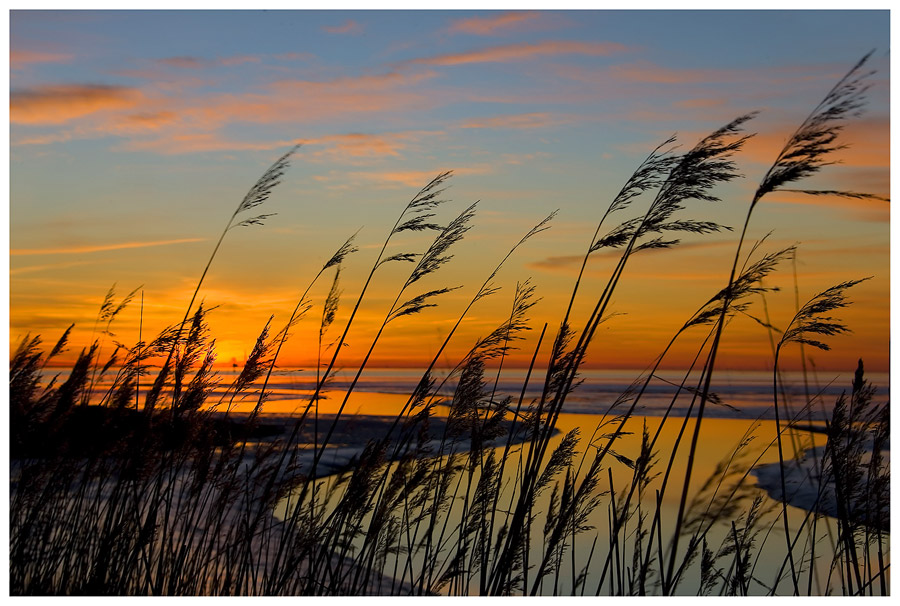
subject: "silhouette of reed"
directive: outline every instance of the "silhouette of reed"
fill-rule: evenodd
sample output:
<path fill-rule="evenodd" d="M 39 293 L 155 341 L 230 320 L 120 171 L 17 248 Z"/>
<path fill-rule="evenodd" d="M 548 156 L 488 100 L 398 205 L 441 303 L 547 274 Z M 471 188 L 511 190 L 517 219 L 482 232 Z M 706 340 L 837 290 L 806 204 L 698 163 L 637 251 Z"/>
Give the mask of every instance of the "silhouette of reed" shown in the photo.
<path fill-rule="evenodd" d="M 784 432 L 793 433 L 819 395 L 790 411 L 780 397 L 779 361 L 791 343 L 822 349 L 848 328 L 829 314 L 849 304 L 844 292 L 862 280 L 848 280 L 813 297 L 773 341 L 773 435 L 760 434 L 757 421 L 697 486 L 694 470 L 706 406 L 730 406 L 713 391 L 715 362 L 729 319 L 750 312 L 757 296 L 771 290 L 762 282 L 796 252 L 794 247 L 766 252 L 766 237 L 743 250 L 750 218 L 761 199 L 819 171 L 829 163 L 845 121 L 862 111 L 867 84 L 866 56 L 830 91 L 780 151 L 752 197 L 727 281 L 685 321 L 647 370 L 600 415 L 597 427 L 559 431 L 567 399 L 582 381 L 580 370 L 603 322 L 632 256 L 647 250 L 677 248 L 684 233 L 699 237 L 731 228 L 686 215 L 698 204 L 718 203 L 716 187 L 738 178 L 736 158 L 751 135 L 743 132 L 756 113 L 741 115 L 679 154 L 674 137 L 665 140 L 641 162 L 604 211 L 588 244 L 556 334 L 550 339 L 544 324 L 520 389 L 508 394 L 500 387 L 509 354 L 521 342 L 538 294 L 529 279 L 517 284 L 506 315 L 438 380 L 437 364 L 472 309 L 485 298 L 498 296 L 497 275 L 509 258 L 552 225 L 555 212 L 524 233 L 473 293 L 397 415 L 387 420 L 354 418 L 345 411 L 385 331 L 439 307 L 441 296 L 461 286 L 422 287 L 425 276 L 438 276 L 473 224 L 477 202 L 442 223 L 449 172 L 440 173 L 409 200 L 391 227 L 340 331 L 341 269 L 356 249 L 354 233 L 312 277 L 280 331 L 270 317 L 235 380 L 225 386 L 214 369 L 215 345 L 206 325 L 210 307 L 195 302 L 218 250 L 232 227 L 259 225 L 271 215 L 238 218 L 268 200 L 297 148 L 287 151 L 255 183 L 230 217 L 197 283 L 183 318 L 151 340 L 125 347 L 110 330 L 138 290 L 116 303 L 114 288 L 103 299 L 92 337 L 61 383 L 46 367 L 68 347 L 71 325 L 45 355 L 40 337 L 27 335 L 10 358 L 10 591 L 16 595 L 364 595 L 368 594 L 613 595 L 889 594 L 889 413 L 865 379 L 861 360 L 850 395 L 838 397 L 824 430 L 825 446 L 808 448 L 814 466 L 786 453 Z M 335 275 L 318 317 L 316 382 L 306 406 L 283 428 L 273 427 L 263 415 L 273 372 L 293 328 L 316 306 L 311 287 L 332 268 Z M 380 267 L 405 263 L 412 267 L 357 365 L 333 415 L 319 414 L 353 324 Z M 681 381 L 660 377 L 665 359 L 682 336 L 705 333 Z M 776 450 L 781 503 L 766 498 L 750 481 L 765 454 Z M 585 269 L 599 250 L 620 252 L 599 294 L 586 293 Z M 650 386 L 664 382 L 675 390 L 655 429 L 640 413 Z M 327 457 L 350 439 L 356 423 L 368 423 L 370 437 L 342 467 Z M 386 253 L 407 232 L 434 232 L 426 249 Z M 799 476 L 811 497 L 803 517 L 788 509 Z M 759 562 L 773 554 L 784 561 L 773 579 Z M 579 319 L 574 303 L 578 294 L 592 297 L 589 313 Z M 245 397 L 256 403 L 249 414 L 236 414 L 232 405 Z M 862 193 L 790 189 L 814 195 L 868 196 Z M 104 338 L 114 339 L 115 351 L 101 363 Z M 679 424 L 675 406 L 690 402 Z M 634 212 L 609 229 L 609 219 Z M 139 390 L 144 377 L 153 377 L 149 389 Z M 526 396 L 538 384 L 540 396 Z"/>

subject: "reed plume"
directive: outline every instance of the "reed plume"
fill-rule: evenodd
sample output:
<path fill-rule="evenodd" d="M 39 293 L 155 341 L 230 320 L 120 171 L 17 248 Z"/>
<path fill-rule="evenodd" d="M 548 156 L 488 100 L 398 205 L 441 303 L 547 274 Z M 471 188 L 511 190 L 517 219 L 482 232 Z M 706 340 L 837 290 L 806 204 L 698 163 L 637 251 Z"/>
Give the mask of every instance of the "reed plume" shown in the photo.
<path fill-rule="evenodd" d="M 759 202 L 768 194 L 818 172 L 826 163 L 826 158 L 839 148 L 835 143 L 847 118 L 860 115 L 865 103 L 866 82 L 873 72 L 862 71 L 871 54 L 870 52 L 860 60 L 826 95 L 811 113 L 792 134 L 762 179 L 751 200 L 740 236 L 726 288 L 720 315 L 704 372 L 703 385 L 697 413 L 697 420 L 692 438 L 688 465 L 685 475 L 683 494 L 672 542 L 669 577 L 673 571 L 674 562 L 694 456 L 704 410 L 707 401 L 726 315 L 731 303 L 731 293 L 744 240 L 754 210 Z M 796 575 L 792 575 L 795 594 L 799 594 Z"/>

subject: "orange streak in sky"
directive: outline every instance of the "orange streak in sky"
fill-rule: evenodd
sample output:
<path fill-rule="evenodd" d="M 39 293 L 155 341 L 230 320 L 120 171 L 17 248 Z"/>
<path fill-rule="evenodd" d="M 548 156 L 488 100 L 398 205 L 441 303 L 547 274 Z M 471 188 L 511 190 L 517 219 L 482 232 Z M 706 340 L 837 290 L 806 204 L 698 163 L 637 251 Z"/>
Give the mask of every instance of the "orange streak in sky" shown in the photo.
<path fill-rule="evenodd" d="M 185 238 L 181 239 L 144 242 L 129 242 L 105 245 L 83 246 L 64 248 L 40 249 L 10 249 L 10 256 L 66 254 L 87 253 L 126 249 L 150 247 L 184 243 L 199 242 L 204 241 L 206 238 Z"/>
<path fill-rule="evenodd" d="M 626 50 L 625 46 L 619 43 L 605 42 L 592 43 L 569 41 L 545 41 L 537 43 L 525 43 L 491 47 L 463 53 L 449 54 L 413 60 L 412 63 L 430 65 L 439 65 L 443 66 L 491 62 L 503 62 L 530 58 L 545 55 L 574 54 L 597 56 L 603 56 Z"/>
<path fill-rule="evenodd" d="M 80 117 L 100 111 L 133 107 L 141 100 L 142 94 L 136 89 L 114 86 L 86 85 L 61 85 L 41 87 L 17 92 L 13 91 L 10 96 L 10 121 L 15 123 L 32 124 L 61 124 Z"/>

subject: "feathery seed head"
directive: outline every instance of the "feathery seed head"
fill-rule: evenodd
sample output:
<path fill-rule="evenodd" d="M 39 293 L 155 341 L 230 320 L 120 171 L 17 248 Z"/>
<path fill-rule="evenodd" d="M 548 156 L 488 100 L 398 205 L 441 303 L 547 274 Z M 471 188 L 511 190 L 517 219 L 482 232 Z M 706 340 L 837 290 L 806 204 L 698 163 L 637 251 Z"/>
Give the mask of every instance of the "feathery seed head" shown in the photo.
<path fill-rule="evenodd" d="M 435 223 L 430 223 L 426 221 L 436 215 L 433 213 L 423 213 L 407 220 L 398 226 L 394 231 L 395 234 L 404 231 L 421 231 L 430 230 L 439 231 L 443 229 L 443 227 Z"/>
<path fill-rule="evenodd" d="M 416 253 L 397 253 L 386 258 L 382 260 L 378 263 L 378 266 L 394 261 L 415 262 L 416 258 L 420 255 Z"/>
<path fill-rule="evenodd" d="M 419 313 L 425 308 L 436 307 L 437 303 L 428 302 L 433 298 L 439 295 L 448 293 L 461 287 L 453 287 L 451 288 L 442 288 L 434 290 L 418 295 L 407 301 L 390 314 L 388 321 L 389 322 L 399 317 Z"/>
<path fill-rule="evenodd" d="M 266 219 L 270 217 L 274 216 L 278 213 L 272 213 L 268 214 L 262 214 L 243 220 L 231 227 L 245 227 L 250 226 L 263 225 Z"/>
<path fill-rule="evenodd" d="M 744 269 L 740 275 L 735 279 L 729 288 L 722 289 L 707 302 L 705 306 L 692 317 L 684 326 L 682 330 L 692 326 L 707 324 L 720 317 L 722 312 L 722 305 L 727 301 L 729 312 L 744 312 L 749 304 L 745 301 L 750 295 L 768 292 L 778 289 L 773 287 L 765 287 L 760 283 L 764 278 L 774 271 L 780 262 L 792 256 L 796 250 L 796 246 L 791 246 L 776 252 L 768 254 Z M 758 243 L 751 252 L 756 250 Z"/>
<path fill-rule="evenodd" d="M 772 166 L 767 172 L 754 195 L 753 205 L 768 193 L 782 189 L 784 185 L 801 180 L 817 172 L 823 167 L 833 162 L 825 161 L 829 155 L 846 146 L 835 143 L 844 126 L 843 122 L 849 118 L 861 115 L 865 102 L 865 94 L 869 87 L 867 80 L 874 72 L 861 70 L 872 54 L 871 51 L 861 59 L 831 90 L 788 140 Z"/>
<path fill-rule="evenodd" d="M 629 205 L 633 199 L 646 191 L 656 188 L 664 182 L 665 176 L 673 167 L 678 158 L 672 154 L 673 148 L 669 147 L 677 140 L 672 136 L 655 148 L 644 160 L 630 177 L 608 207 L 607 214 L 623 209 Z"/>
<path fill-rule="evenodd" d="M 335 318 L 341 293 L 339 289 L 339 283 L 341 268 L 339 264 L 335 273 L 332 285 L 326 299 L 323 311 L 322 321 L 320 327 L 320 339 L 327 329 L 333 322 Z"/>
<path fill-rule="evenodd" d="M 280 183 L 280 180 L 289 164 L 290 158 L 300 146 L 298 143 L 291 148 L 266 170 L 266 171 L 250 189 L 241 202 L 234 214 L 236 215 L 260 205 L 268 199 L 274 187 Z"/>
<path fill-rule="evenodd" d="M 690 199 L 704 200 L 714 202 L 720 200 L 709 192 L 717 184 L 730 181 L 738 176 L 735 163 L 730 159 L 752 135 L 738 136 L 746 122 L 755 117 L 757 113 L 753 112 L 738 117 L 701 140 L 694 148 L 677 158 L 671 171 L 662 186 L 653 205 L 648 222 L 651 226 L 665 222 L 672 213 L 681 208 L 681 203 Z"/>
<path fill-rule="evenodd" d="M 871 276 L 862 279 L 846 281 L 827 289 L 810 299 L 797 313 L 785 331 L 777 349 L 788 343 L 801 343 L 824 350 L 829 350 L 831 346 L 810 335 L 824 337 L 850 332 L 848 328 L 837 319 L 826 315 L 831 311 L 845 307 L 851 303 L 844 294 L 846 290 L 864 281 L 871 279 Z"/>
<path fill-rule="evenodd" d="M 435 239 L 429 248 L 422 256 L 406 283 L 404 289 L 429 274 L 435 271 L 452 258 L 452 255 L 443 256 L 451 246 L 462 239 L 465 234 L 471 227 L 469 223 L 474 216 L 477 203 L 475 202 L 454 219 Z"/>
<path fill-rule="evenodd" d="M 417 194 L 407 205 L 406 211 L 421 212 L 425 212 L 433 209 L 447 201 L 438 198 L 447 189 L 441 187 L 445 181 L 453 175 L 452 171 L 446 171 L 439 174 L 424 187 Z"/>
<path fill-rule="evenodd" d="M 348 255 L 358 251 L 357 247 L 352 245 L 352 244 L 357 234 L 352 234 L 345 242 L 334 254 L 324 266 L 323 271 L 331 267 L 340 265 Z"/>

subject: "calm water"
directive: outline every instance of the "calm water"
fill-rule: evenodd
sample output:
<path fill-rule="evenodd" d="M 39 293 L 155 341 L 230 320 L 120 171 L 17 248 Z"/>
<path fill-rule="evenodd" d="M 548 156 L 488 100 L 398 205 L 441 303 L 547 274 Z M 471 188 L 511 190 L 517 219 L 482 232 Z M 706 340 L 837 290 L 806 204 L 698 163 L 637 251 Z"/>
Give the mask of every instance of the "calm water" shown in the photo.
<path fill-rule="evenodd" d="M 757 419 L 774 419 L 771 372 L 752 372 L 723 371 L 715 373 L 712 389 L 723 404 L 709 404 L 705 413 L 706 417 Z M 421 370 L 401 369 L 367 369 L 350 398 L 347 410 L 364 414 L 393 414 L 399 410 L 421 377 Z M 580 373 L 584 381 L 566 400 L 565 412 L 577 414 L 604 414 L 641 374 L 636 371 L 607 371 L 587 370 Z M 269 384 L 271 392 L 265 411 L 275 413 L 290 413 L 307 404 L 304 397 L 312 393 L 316 380 L 314 371 L 298 369 L 284 369 L 274 375 Z M 803 419 L 825 420 L 839 394 L 850 389 L 853 373 L 819 373 L 818 377 L 809 377 L 809 394 L 819 396 L 809 411 L 801 414 Z M 684 374 L 666 370 L 651 381 L 634 413 L 647 416 L 661 416 L 672 401 Z M 788 416 L 799 413 L 807 399 L 802 374 L 798 372 L 782 373 L 782 387 L 786 393 Z M 337 409 L 352 378 L 352 373 L 338 372 L 330 385 L 327 399 L 320 403 L 320 411 L 327 413 Z M 499 394 L 518 398 L 526 374 L 524 369 L 505 369 L 496 388 Z M 888 373 L 867 373 L 866 378 L 878 388 L 879 399 L 886 402 L 889 398 Z M 540 396 L 544 376 L 534 373 L 526 390 L 526 401 Z M 691 404 L 692 396 L 689 391 L 682 391 L 673 408 L 672 415 L 683 416 Z M 237 410 L 252 408 L 255 401 L 248 399 L 234 403 Z M 220 372 L 223 386 L 233 380 L 234 372 Z M 452 392 L 452 385 L 445 385 L 440 394 L 449 396 Z M 434 374 L 438 385 L 446 375 L 437 370 Z M 494 379 L 489 369 L 485 374 L 490 386 Z M 696 388 L 696 378 L 686 386 Z"/>
<path fill-rule="evenodd" d="M 730 521 L 735 520 L 740 528 L 740 516 L 746 512 L 755 496 L 763 494 L 750 470 L 755 466 L 779 461 L 774 444 L 776 423 L 768 420 L 757 421 L 711 417 L 705 420 L 701 429 L 689 494 L 696 495 L 707 482 L 711 487 L 698 502 L 693 512 L 705 508 L 717 485 L 719 494 L 730 493 L 740 480 L 744 487 L 735 513 L 711 525 L 706 535 L 710 549 L 717 550 L 731 530 Z M 589 571 L 585 594 L 609 595 L 609 578 L 599 587 L 600 574 L 608 551 L 610 518 L 609 497 L 605 496 L 590 518 L 592 529 L 576 537 L 574 554 L 567 550 L 560 575 L 554 584 L 553 575 L 540 593 L 566 595 L 572 591 L 572 554 L 577 575 L 587 562 L 595 539 L 596 547 Z M 753 563 L 755 581 L 751 583 L 751 593 L 765 595 L 768 587 L 777 586 L 777 593 L 791 595 L 790 580 L 778 576 L 784 570 L 786 547 L 780 519 L 780 504 L 767 498 L 769 512 L 759 524 L 758 555 Z M 835 519 L 823 518 L 818 522 L 815 535 L 819 560 L 811 575 L 813 594 L 825 594 L 828 587 L 840 594 L 840 584 L 837 574 L 830 570 L 832 545 L 836 532 Z M 671 539 L 686 467 L 688 439 L 684 439 L 674 460 L 669 485 L 662 499 L 660 522 L 666 547 Z M 658 417 L 634 417 L 627 422 L 624 435 L 616 441 L 615 452 L 633 459 L 640 454 L 640 435 L 645 426 L 652 436 L 663 421 Z M 562 414 L 557 425 L 561 432 L 553 439 L 551 450 L 559 443 L 565 433 L 574 428 L 580 429 L 582 452 L 596 428 L 606 420 L 602 415 L 582 414 Z M 658 461 L 654 470 L 663 473 L 684 418 L 670 418 L 664 425 L 655 448 Z M 613 474 L 611 487 L 604 468 L 600 491 L 612 490 L 618 495 L 627 489 L 632 477 L 632 469 L 608 456 L 606 462 Z M 551 492 L 548 488 L 536 503 L 537 518 L 530 559 L 538 562 L 543 554 L 540 533 Z M 824 435 L 802 431 L 786 436 L 787 449 L 794 443 L 800 451 L 824 444 Z M 695 564 L 688 571 L 678 590 L 679 594 L 695 594 L 699 585 L 699 567 Z M 642 507 L 651 519 L 655 510 L 654 495 L 661 486 L 661 473 L 646 490 Z M 520 450 L 514 449 L 507 465 L 504 486 L 513 486 Z M 808 512 L 788 506 L 789 522 L 792 532 L 802 524 Z M 459 523 L 460 513 L 457 506 L 449 512 L 450 528 Z M 810 578 L 808 566 L 804 565 L 801 576 L 804 594 Z M 808 532 L 800 538 L 803 545 L 796 548 L 798 556 L 812 538 Z M 631 543 L 623 546 L 623 560 L 631 563 Z M 275 512 L 282 519 L 290 507 L 284 501 Z M 508 506 L 512 492 L 501 495 L 501 510 Z M 687 420 L 686 435 L 690 437 L 695 421 Z M 719 486 L 723 468 L 731 471 Z M 398 570 L 404 570 L 405 554 L 399 562 Z M 680 550 L 682 554 L 687 540 L 683 537 Z M 731 560 L 717 565 L 728 568 Z M 576 467 L 581 459 L 580 455 L 575 458 Z M 326 477 L 324 484 L 335 481 Z"/>
<path fill-rule="evenodd" d="M 706 540 L 715 551 L 730 531 L 730 522 L 747 511 L 754 496 L 766 495 L 751 472 L 753 467 L 777 462 L 771 374 L 763 372 L 719 372 L 715 378 L 713 390 L 727 406 L 708 405 L 700 436 L 689 494 L 694 495 L 725 466 L 735 472 L 721 488 L 726 491 L 739 478 L 746 489 L 736 513 L 709 528 Z M 608 409 L 639 374 L 619 371 L 585 371 L 583 384 L 568 399 L 558 424 L 561 433 L 553 440 L 554 447 L 570 429 L 579 428 L 584 448 L 599 425 L 609 420 Z M 402 407 L 420 375 L 414 371 L 390 369 L 368 371 L 348 401 L 346 412 L 361 414 L 394 414 Z M 670 405 L 682 376 L 669 372 L 651 382 L 636 411 L 615 446 L 616 453 L 635 459 L 640 451 L 640 436 L 644 425 L 652 435 L 660 425 L 662 412 Z M 779 517 L 771 513 L 761 523 L 760 543 L 751 592 L 767 594 L 766 586 L 777 586 L 778 593 L 790 593 L 789 581 L 778 578 L 785 562 L 785 540 Z M 574 550 L 576 575 L 587 560 L 595 537 L 598 545 L 585 594 L 595 594 L 608 542 L 609 511 L 607 499 L 591 516 L 593 530 L 577 537 Z M 811 584 L 813 593 L 840 592 L 840 582 L 830 567 L 832 550 L 829 546 L 836 535 L 836 522 L 828 517 L 818 523 L 815 538 L 820 559 L 811 574 L 805 567 L 801 581 Z M 278 377 L 267 409 L 288 411 L 307 402 L 301 397 L 312 389 L 315 379 L 302 371 L 288 371 Z M 671 538 L 686 467 L 688 438 L 683 441 L 674 460 L 670 483 L 663 496 L 661 522 L 666 545 Z M 826 377 L 809 386 L 810 391 L 820 396 L 809 412 L 797 416 L 819 422 L 827 418 L 836 398 L 849 389 L 853 374 Z M 681 393 L 655 447 L 659 461 L 656 471 L 663 472 L 692 399 L 690 393 Z M 785 433 L 786 456 L 825 444 L 823 434 L 800 431 Z M 783 409 L 797 414 L 801 402 L 807 401 L 801 373 L 782 374 L 788 405 Z M 498 393 L 518 396 L 524 379 L 524 370 L 505 371 L 497 387 Z M 558 582 L 541 587 L 543 593 L 569 594 L 572 584 L 571 559 L 568 555 Z M 614 486 L 602 485 L 601 490 L 613 489 L 617 494 L 631 482 L 631 469 L 610 458 Z M 320 411 L 333 411 L 340 403 L 350 377 L 339 376 L 332 385 L 331 398 L 321 403 Z M 699 570 L 696 565 L 687 573 L 678 593 L 695 594 L 699 583 Z M 867 379 L 877 385 L 880 402 L 889 398 L 887 373 L 869 373 Z M 808 514 L 805 510 L 788 507 L 790 528 L 798 528 Z M 526 400 L 539 397 L 542 377 L 533 376 L 526 392 Z M 536 536 L 531 558 L 540 558 L 542 541 Z M 550 490 L 537 505 L 537 511 L 547 511 Z M 652 495 L 660 488 L 661 476 L 648 487 L 646 495 Z M 512 485 L 516 468 L 508 466 L 506 484 Z M 608 594 L 610 587 L 608 579 L 599 589 L 601 594 Z M 695 421 L 687 420 L 686 435 L 690 437 Z M 769 506 L 780 512 L 780 505 L 768 498 Z M 451 525 L 458 522 L 458 513 L 450 512 Z M 644 505 L 653 512 L 653 502 Z"/>

